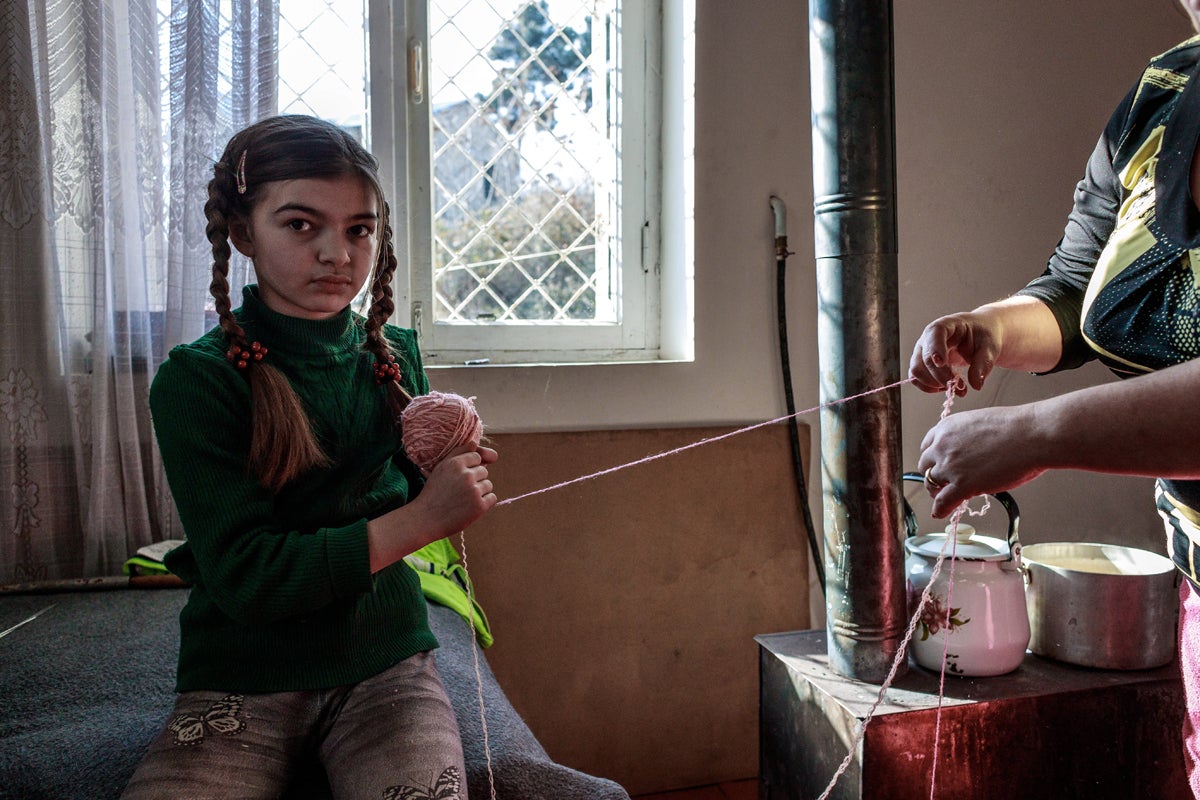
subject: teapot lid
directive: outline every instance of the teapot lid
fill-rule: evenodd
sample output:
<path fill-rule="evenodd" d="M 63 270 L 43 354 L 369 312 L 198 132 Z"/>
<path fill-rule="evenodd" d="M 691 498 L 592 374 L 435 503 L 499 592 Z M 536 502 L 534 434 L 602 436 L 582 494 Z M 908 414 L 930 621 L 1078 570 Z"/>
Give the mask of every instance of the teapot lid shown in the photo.
<path fill-rule="evenodd" d="M 923 534 L 906 539 L 905 546 L 909 552 L 936 559 L 944 550 L 948 558 L 952 553 L 955 558 L 962 560 L 981 561 L 1003 561 L 1011 558 L 1008 542 L 1002 539 L 979 535 L 974 527 L 969 524 L 958 522 L 955 542 L 947 542 L 954 531 L 954 524 L 948 525 L 945 533 Z"/>

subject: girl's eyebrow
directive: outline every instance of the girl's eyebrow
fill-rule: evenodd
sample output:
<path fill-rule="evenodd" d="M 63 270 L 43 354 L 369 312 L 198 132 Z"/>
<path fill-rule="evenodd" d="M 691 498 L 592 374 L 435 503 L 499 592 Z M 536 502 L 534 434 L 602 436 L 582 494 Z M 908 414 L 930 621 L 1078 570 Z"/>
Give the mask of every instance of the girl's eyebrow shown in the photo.
<path fill-rule="evenodd" d="M 286 212 L 297 212 L 320 218 L 325 218 L 324 214 L 316 209 L 299 203 L 290 202 L 279 206 L 272 214 L 277 215 Z M 361 212 L 350 217 L 353 220 L 378 220 L 378 213 L 370 211 L 368 212 Z"/>

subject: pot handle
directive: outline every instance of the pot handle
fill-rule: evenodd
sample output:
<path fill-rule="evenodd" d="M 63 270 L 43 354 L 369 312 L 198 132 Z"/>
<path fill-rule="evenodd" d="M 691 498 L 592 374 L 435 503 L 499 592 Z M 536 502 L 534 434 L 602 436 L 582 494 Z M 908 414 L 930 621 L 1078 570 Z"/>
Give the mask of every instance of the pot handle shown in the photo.
<path fill-rule="evenodd" d="M 1000 491 L 990 495 L 1000 503 L 1007 513 L 1009 519 L 1007 537 L 1011 560 L 1014 555 L 1019 556 L 1021 547 L 1018 536 L 1019 518 L 1019 509 L 1013 497 L 1008 492 Z M 904 508 L 904 521 L 906 533 L 906 538 L 918 535 L 919 527 L 915 514 L 902 492 L 902 500 Z M 917 472 L 905 472 L 902 477 L 904 481 L 924 483 L 924 476 Z"/>

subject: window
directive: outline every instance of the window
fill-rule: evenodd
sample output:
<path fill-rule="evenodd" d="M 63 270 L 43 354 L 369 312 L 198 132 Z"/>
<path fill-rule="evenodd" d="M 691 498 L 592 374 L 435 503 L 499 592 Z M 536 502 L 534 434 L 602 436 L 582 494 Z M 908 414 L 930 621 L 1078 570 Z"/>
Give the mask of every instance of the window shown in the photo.
<path fill-rule="evenodd" d="M 664 294 L 686 295 L 682 253 L 663 272 L 663 86 L 664 70 L 664 19 L 683 28 L 682 10 L 665 16 L 662 4 L 606 0 L 432 0 L 400 6 L 400 0 L 372 0 L 370 14 L 390 13 L 391 25 L 371 24 L 371 52 L 392 54 L 387 68 L 372 56 L 371 126 L 374 152 L 389 151 L 397 186 L 408 186 L 404 231 L 396 230 L 402 262 L 410 263 L 409 282 L 397 281 L 397 297 L 408 300 L 409 321 L 419 332 L 430 364 L 643 360 L 690 356 L 690 314 L 664 317 Z"/>
<path fill-rule="evenodd" d="M 683 121 L 689 119 L 691 1 L 600 0 L 279 0 L 279 111 L 320 115 L 356 133 L 379 159 L 392 210 L 393 235 L 400 267 L 394 281 L 397 323 L 418 328 L 427 364 L 619 361 L 691 357 L 689 139 Z M 662 159 L 663 146 L 674 149 L 672 158 Z"/>
<path fill-rule="evenodd" d="M 511 0 L 505 5 L 480 0 L 463 7 L 461 0 L 430 0 L 428 24 L 428 64 L 427 97 L 409 94 L 415 111 L 408 127 L 414 141 L 429 129 L 432 171 L 413 172 L 411 195 L 433 199 L 412 207 L 413 260 L 431 254 L 432 268 L 412 270 L 413 321 L 421 328 L 431 360 L 488 360 L 571 359 L 587 351 L 607 357 L 656 349 L 658 337 L 647 316 L 656 308 L 657 287 L 647 202 L 654 166 L 647 154 L 657 152 L 657 126 L 646 118 L 646 106 L 629 87 L 646 87 L 646 42 L 656 40 L 655 19 L 638 18 L 613 0 Z"/>

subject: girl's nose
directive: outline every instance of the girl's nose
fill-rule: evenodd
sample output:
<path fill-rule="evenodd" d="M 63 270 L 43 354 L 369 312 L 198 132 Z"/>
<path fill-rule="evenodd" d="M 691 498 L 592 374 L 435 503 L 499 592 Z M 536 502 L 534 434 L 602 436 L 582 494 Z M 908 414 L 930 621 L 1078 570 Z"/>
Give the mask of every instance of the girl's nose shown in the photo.
<path fill-rule="evenodd" d="M 349 247 L 337 235 L 329 235 L 321 238 L 318 250 L 318 257 L 322 263 L 337 265 L 348 263 L 350 259 Z"/>

